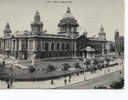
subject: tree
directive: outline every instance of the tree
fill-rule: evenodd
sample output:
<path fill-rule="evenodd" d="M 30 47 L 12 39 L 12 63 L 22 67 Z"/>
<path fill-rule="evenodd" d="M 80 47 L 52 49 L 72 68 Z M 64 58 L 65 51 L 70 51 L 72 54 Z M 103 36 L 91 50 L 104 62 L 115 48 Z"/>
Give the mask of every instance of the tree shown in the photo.
<path fill-rule="evenodd" d="M 94 59 L 94 71 L 98 69 L 98 65 L 99 63 L 97 59 Z"/>
<path fill-rule="evenodd" d="M 32 65 L 28 67 L 30 68 L 28 69 L 31 74 L 31 79 L 32 77 L 32 72 L 33 74 L 36 70 Z"/>
<path fill-rule="evenodd" d="M 107 61 L 107 66 L 109 66 L 110 60 L 109 58 L 105 58 L 106 63 Z"/>
<path fill-rule="evenodd" d="M 5 68 L 5 61 L 3 61 L 2 64 L 0 62 L 0 70 L 4 70 Z"/>
<path fill-rule="evenodd" d="M 0 78 L 5 80 L 9 78 L 9 74 L 6 72 L 5 65 L 5 61 L 3 61 L 2 64 L 0 62 Z"/>
<path fill-rule="evenodd" d="M 86 65 L 86 70 L 88 71 L 89 70 L 89 66 L 91 63 L 92 62 L 88 59 L 87 59 L 84 64 Z"/>
<path fill-rule="evenodd" d="M 50 72 L 57 70 L 56 69 L 54 65 L 49 64 L 47 68 L 47 71 Z"/>
<path fill-rule="evenodd" d="M 76 69 L 81 69 L 81 67 L 79 63 L 75 63 L 74 65 Z"/>
<path fill-rule="evenodd" d="M 3 66 L 0 62 L 0 72 L 2 72 L 3 68 Z"/>
<path fill-rule="evenodd" d="M 63 65 L 62 71 L 63 69 L 63 71 L 67 71 L 71 66 L 67 63 L 66 63 L 64 64 Z"/>
<path fill-rule="evenodd" d="M 104 68 L 104 61 L 102 60 L 99 61 L 100 65 L 100 69 Z"/>
<path fill-rule="evenodd" d="M 99 63 L 97 59 L 94 59 L 94 65 L 98 65 L 98 63 Z"/>

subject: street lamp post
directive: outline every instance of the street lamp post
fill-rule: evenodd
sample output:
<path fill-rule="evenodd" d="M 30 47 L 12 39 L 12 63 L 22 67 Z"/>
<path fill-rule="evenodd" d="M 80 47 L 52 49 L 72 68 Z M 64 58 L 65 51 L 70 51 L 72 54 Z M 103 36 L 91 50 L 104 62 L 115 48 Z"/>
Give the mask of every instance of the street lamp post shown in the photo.
<path fill-rule="evenodd" d="M 86 81 L 86 73 L 84 68 L 84 81 Z"/>

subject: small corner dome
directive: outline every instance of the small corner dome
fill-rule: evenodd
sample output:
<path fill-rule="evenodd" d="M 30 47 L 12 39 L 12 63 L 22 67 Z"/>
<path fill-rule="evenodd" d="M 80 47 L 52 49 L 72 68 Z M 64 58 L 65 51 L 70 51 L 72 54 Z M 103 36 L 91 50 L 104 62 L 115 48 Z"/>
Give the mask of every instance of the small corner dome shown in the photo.
<path fill-rule="evenodd" d="M 39 11 L 36 11 L 34 17 L 33 22 L 32 20 L 31 25 L 36 24 L 44 25 L 43 24 L 43 22 L 41 20 Z"/>
<path fill-rule="evenodd" d="M 119 32 L 118 28 L 117 30 L 116 28 L 115 32 Z"/>
<path fill-rule="evenodd" d="M 104 26 L 102 24 L 100 27 L 100 32 L 104 32 Z"/>

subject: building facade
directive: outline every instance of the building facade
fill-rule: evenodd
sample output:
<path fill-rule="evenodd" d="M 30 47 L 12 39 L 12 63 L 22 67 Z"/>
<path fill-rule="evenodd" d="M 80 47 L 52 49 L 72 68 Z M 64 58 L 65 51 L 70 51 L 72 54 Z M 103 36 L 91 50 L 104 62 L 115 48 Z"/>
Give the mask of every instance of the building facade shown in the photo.
<path fill-rule="evenodd" d="M 98 32 L 98 37 L 88 37 L 87 34 L 89 33 L 85 32 L 84 31 L 83 35 L 80 35 L 77 39 L 77 47 L 76 45 L 77 49 L 77 52 L 79 52 L 79 55 L 77 56 L 81 56 L 83 51 L 82 52 L 82 48 L 83 50 L 84 48 L 90 46 L 88 47 L 94 48 L 96 56 L 97 55 L 103 55 L 111 52 L 110 51 L 109 49 L 111 48 L 109 46 L 111 45 L 108 45 L 108 41 L 106 39 L 106 32 L 105 34 L 104 29 L 102 25 L 101 26 L 99 34 Z"/>
<path fill-rule="evenodd" d="M 120 34 L 118 30 L 116 30 L 115 33 L 115 51 L 120 54 L 122 52 L 123 54 L 124 50 L 124 37 L 122 36 L 120 36 Z"/>
<path fill-rule="evenodd" d="M 24 31 L 20 32 L 18 31 L 13 33 L 8 22 L 3 32 L 4 36 L 0 38 L 0 53 L 4 54 L 8 56 L 12 56 L 16 58 L 17 59 L 30 59 L 34 56 L 35 59 L 42 58 L 50 58 L 55 57 L 53 58 L 60 57 L 71 57 L 69 58 L 76 57 L 82 57 L 82 50 L 88 46 L 90 46 L 93 48 L 94 48 L 96 54 L 102 54 L 109 53 L 106 51 L 109 51 L 107 47 L 106 32 L 105 34 L 103 26 L 101 26 L 100 31 L 97 38 L 91 37 L 87 37 L 87 32 L 85 32 L 81 35 L 79 35 L 79 25 L 77 21 L 73 16 L 69 7 L 68 7 L 66 12 L 63 17 L 58 24 L 58 33 L 56 34 L 49 34 L 45 31 L 43 29 L 44 24 L 43 23 L 41 20 L 39 12 L 36 12 L 34 16 L 34 18 L 30 25 L 31 27 L 31 31 Z M 86 52 L 85 55 L 86 57 Z"/>

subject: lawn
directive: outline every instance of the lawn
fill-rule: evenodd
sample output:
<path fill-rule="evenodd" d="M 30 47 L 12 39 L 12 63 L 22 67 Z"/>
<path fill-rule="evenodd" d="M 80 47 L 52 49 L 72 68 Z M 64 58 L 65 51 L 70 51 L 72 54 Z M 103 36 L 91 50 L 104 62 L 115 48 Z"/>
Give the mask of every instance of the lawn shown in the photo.
<path fill-rule="evenodd" d="M 10 76 L 12 75 L 16 82 L 17 81 L 24 81 L 39 80 L 37 81 L 44 80 L 54 78 L 64 77 L 65 76 L 69 75 L 69 73 L 79 72 L 82 70 L 76 69 L 77 70 L 63 71 L 58 71 L 58 70 L 51 72 L 47 72 L 46 69 L 47 68 L 49 64 L 54 65 L 57 69 L 61 69 L 63 66 L 63 64 L 67 63 L 72 67 L 74 67 L 74 64 L 78 62 L 81 66 L 81 67 L 85 67 L 84 66 L 83 62 L 78 60 L 79 59 L 65 59 L 64 61 L 62 60 L 43 61 L 40 61 L 35 65 L 36 71 L 35 71 L 32 73 L 30 73 L 30 71 L 26 69 L 21 69 L 14 67 L 13 68 L 13 72 L 12 72 L 8 69 L 7 68 L 5 72 L 9 74 Z M 20 63 L 21 65 L 25 66 L 29 66 L 32 64 L 29 62 L 22 63 L 24 62 Z M 14 74 L 11 74 L 12 73 Z"/>

